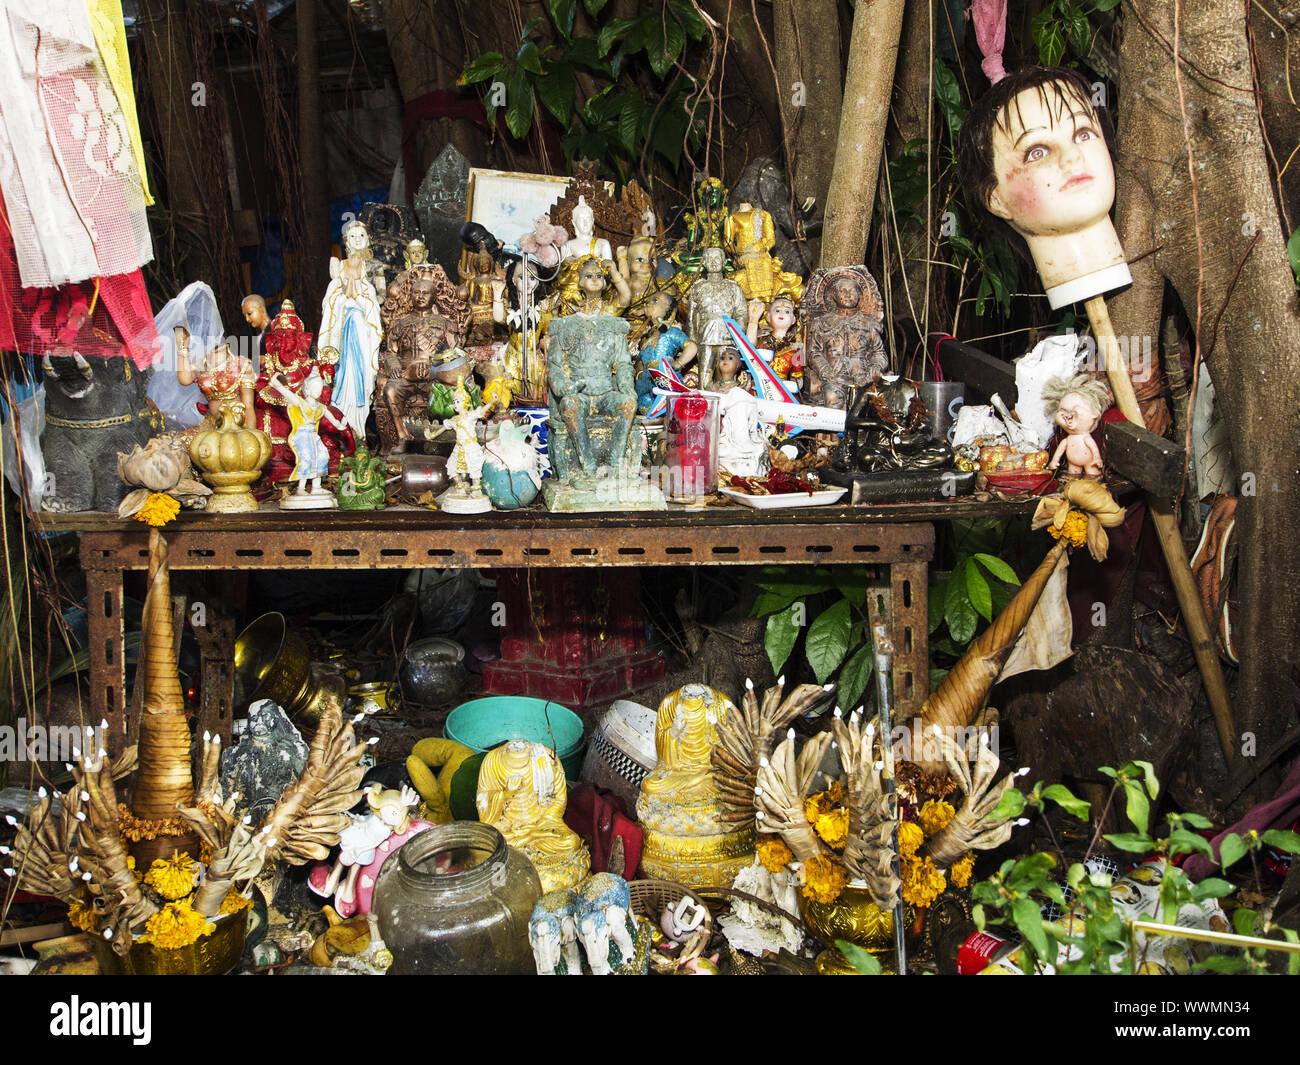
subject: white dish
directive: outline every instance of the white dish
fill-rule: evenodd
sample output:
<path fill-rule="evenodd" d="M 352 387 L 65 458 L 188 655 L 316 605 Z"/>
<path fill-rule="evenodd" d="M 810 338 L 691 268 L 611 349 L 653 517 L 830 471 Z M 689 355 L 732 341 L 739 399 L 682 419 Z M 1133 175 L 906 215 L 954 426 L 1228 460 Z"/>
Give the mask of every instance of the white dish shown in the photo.
<path fill-rule="evenodd" d="M 838 487 L 818 490 L 810 494 L 803 492 L 797 492 L 766 495 L 753 495 L 726 488 L 720 487 L 720 492 L 730 498 L 744 505 L 757 509 L 781 509 L 834 504 L 848 491 L 847 487 Z"/>

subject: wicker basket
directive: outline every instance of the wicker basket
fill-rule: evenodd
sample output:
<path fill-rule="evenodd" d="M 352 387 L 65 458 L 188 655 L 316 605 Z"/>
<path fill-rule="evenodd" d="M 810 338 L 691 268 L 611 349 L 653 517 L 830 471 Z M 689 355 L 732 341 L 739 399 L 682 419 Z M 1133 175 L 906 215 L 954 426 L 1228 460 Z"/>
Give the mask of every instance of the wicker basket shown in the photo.
<path fill-rule="evenodd" d="M 674 905 L 685 897 L 689 897 L 703 908 L 706 917 L 700 927 L 711 935 L 714 929 L 714 921 L 705 899 L 688 887 L 671 881 L 654 879 L 631 881 L 629 885 L 633 913 L 648 920 L 658 928 L 662 912 L 666 906 Z"/>

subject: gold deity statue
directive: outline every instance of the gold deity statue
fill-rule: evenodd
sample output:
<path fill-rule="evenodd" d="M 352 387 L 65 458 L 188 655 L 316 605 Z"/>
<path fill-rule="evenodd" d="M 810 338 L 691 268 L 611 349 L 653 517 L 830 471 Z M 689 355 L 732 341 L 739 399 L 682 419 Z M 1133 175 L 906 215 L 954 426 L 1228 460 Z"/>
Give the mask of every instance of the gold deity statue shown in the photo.
<path fill-rule="evenodd" d="M 778 294 L 787 293 L 797 300 L 802 293 L 803 283 L 800 275 L 784 271 L 780 260 L 771 255 L 775 242 L 775 233 L 771 213 L 743 202 L 729 213 L 724 229 L 725 247 L 735 263 L 735 272 L 730 276 L 741 288 L 747 299 L 771 302 Z"/>
<path fill-rule="evenodd" d="M 498 829 L 510 845 L 525 854 L 535 867 L 545 892 L 574 886 L 590 873 L 590 854 L 580 838 L 563 821 L 567 800 L 567 789 L 563 767 L 553 751 L 541 743 L 513 740 L 487 753 L 480 767 L 477 790 L 479 820 Z"/>
<path fill-rule="evenodd" d="M 665 879 L 693 887 L 729 887 L 739 871 L 751 863 L 755 842 L 754 830 L 732 831 L 721 820 L 722 807 L 713 776 L 710 754 L 717 740 L 716 723 L 734 708 L 724 694 L 706 686 L 693 683 L 667 696 L 659 706 L 656 722 L 657 767 L 642 781 L 636 812 L 645 834 L 641 866 L 644 876 Z"/>

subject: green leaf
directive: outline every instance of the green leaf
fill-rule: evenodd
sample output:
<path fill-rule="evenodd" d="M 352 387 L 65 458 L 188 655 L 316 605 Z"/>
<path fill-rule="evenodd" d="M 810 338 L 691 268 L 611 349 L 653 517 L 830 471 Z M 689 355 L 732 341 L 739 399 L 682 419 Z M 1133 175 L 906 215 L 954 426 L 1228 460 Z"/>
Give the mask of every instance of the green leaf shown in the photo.
<path fill-rule="evenodd" d="M 837 701 L 847 714 L 859 704 L 866 689 L 874 669 L 873 647 L 869 644 L 864 644 L 846 661 L 839 675 L 838 682 Z"/>
<path fill-rule="evenodd" d="M 664 158 L 675 170 L 680 164 L 687 132 L 688 116 L 683 102 L 680 106 L 666 106 L 660 110 L 651 130 L 650 141 L 653 150 Z"/>
<path fill-rule="evenodd" d="M 1047 7 L 1034 17 L 1031 23 L 1031 32 L 1039 53 L 1040 64 L 1047 67 L 1058 66 L 1065 51 L 1065 40 L 1062 21 L 1056 17 L 1055 8 Z"/>
<path fill-rule="evenodd" d="M 548 73 L 537 78 L 535 84 L 537 94 L 544 107 L 561 123 L 567 126 L 571 124 L 576 81 L 573 69 L 569 64 L 555 64 Z"/>
<path fill-rule="evenodd" d="M 845 600 L 841 600 L 822 612 L 809 627 L 804 652 L 818 684 L 824 684 L 830 675 L 841 663 L 848 650 L 852 631 L 852 621 L 849 603 Z"/>
<path fill-rule="evenodd" d="M 534 74 L 542 74 L 544 69 L 540 53 L 535 43 L 531 40 L 526 40 L 521 45 L 516 57 L 516 66 Z"/>
<path fill-rule="evenodd" d="M 1090 803 L 1074 796 L 1064 785 L 1054 784 L 1045 788 L 1042 794 L 1045 799 L 1049 799 L 1055 802 L 1073 816 L 1081 820 L 1087 820 L 1089 813 Z"/>
<path fill-rule="evenodd" d="M 868 590 L 863 578 L 853 574 L 839 578 L 836 582 L 836 590 L 854 607 L 860 609 L 865 605 Z"/>
<path fill-rule="evenodd" d="M 793 603 L 803 598 L 802 595 L 771 592 L 762 592 L 756 598 L 752 613 L 753 617 L 761 617 L 784 609 Z"/>
<path fill-rule="evenodd" d="M 672 13 L 676 15 L 685 29 L 686 33 L 694 40 L 701 40 L 708 32 L 708 27 L 705 21 L 689 0 L 669 0 L 668 6 Z"/>
<path fill-rule="evenodd" d="M 1222 839 L 1219 845 L 1219 860 L 1221 868 L 1226 871 L 1249 851 L 1248 843 L 1238 834 L 1230 833 Z"/>
<path fill-rule="evenodd" d="M 1191 967 L 1193 971 L 1207 971 L 1227 975 L 1234 975 L 1242 973 L 1247 968 L 1247 963 L 1244 957 L 1240 955 L 1212 955 Z"/>
<path fill-rule="evenodd" d="M 465 69 L 458 80 L 458 85 L 468 85 L 495 78 L 504 71 L 504 58 L 500 52 L 487 52 L 474 59 Z"/>
<path fill-rule="evenodd" d="M 928 632 L 933 635 L 944 622 L 945 601 L 948 581 L 938 581 L 931 584 L 928 591 L 927 605 L 928 615 Z"/>
<path fill-rule="evenodd" d="M 882 971 L 879 961 L 871 954 L 849 941 L 836 939 L 835 945 L 860 975 L 881 975 Z"/>
<path fill-rule="evenodd" d="M 1089 50 L 1091 35 L 1091 29 L 1086 16 L 1081 11 L 1075 11 L 1070 17 L 1068 23 L 1070 37 L 1074 44 L 1077 51 L 1085 56 Z"/>
<path fill-rule="evenodd" d="M 639 20 L 631 18 L 619 18 L 613 20 L 601 29 L 597 39 L 598 47 L 598 54 L 603 57 L 608 53 L 618 39 L 626 37 L 629 31 Z"/>
<path fill-rule="evenodd" d="M 790 593 L 795 596 L 804 596 L 832 590 L 834 583 L 829 576 L 824 579 L 794 581 L 774 579 L 770 580 L 759 580 L 755 583 L 762 590 L 779 593 Z"/>
<path fill-rule="evenodd" d="M 1118 6 L 1121 0 L 1095 0 L 1095 10 L 1098 12 L 1107 12 L 1112 10 Z"/>
<path fill-rule="evenodd" d="M 1032 898 L 1019 897 L 1012 904 L 1012 916 L 1016 926 L 1029 944 L 1033 947 L 1039 959 L 1051 962 L 1055 960 L 1055 954 L 1049 956 L 1050 942 L 1044 929 L 1039 905 Z"/>
<path fill-rule="evenodd" d="M 534 113 L 534 105 L 530 83 L 525 70 L 518 66 L 507 79 L 506 125 L 513 137 L 520 140 L 526 137 L 531 127 Z"/>
<path fill-rule="evenodd" d="M 1120 849 L 1133 853 L 1146 853 L 1152 850 L 1154 843 L 1150 838 L 1143 833 L 1124 833 L 1103 836 L 1105 839 Z"/>
<path fill-rule="evenodd" d="M 1013 787 L 1004 791 L 996 807 L 990 816 L 991 820 L 998 821 L 1020 816 L 1026 805 L 1025 795 Z"/>
<path fill-rule="evenodd" d="M 619 139 L 623 146 L 629 153 L 634 151 L 637 145 L 641 113 L 641 101 L 639 97 L 629 93 L 623 99 L 623 103 L 618 122 L 618 133 Z"/>
<path fill-rule="evenodd" d="M 588 14 L 593 17 L 597 16 L 606 5 L 609 0 L 584 0 L 584 6 Z"/>
<path fill-rule="evenodd" d="M 1300 852 L 1300 834 L 1285 830 L 1269 830 L 1261 834 L 1262 842 L 1285 852 L 1295 854 Z"/>
<path fill-rule="evenodd" d="M 1187 813 L 1180 815 L 1181 821 L 1192 828 L 1199 829 L 1206 829 L 1211 828 L 1213 823 L 1207 818 L 1201 815 L 1193 813 Z"/>
<path fill-rule="evenodd" d="M 985 913 L 983 904 L 976 904 L 972 907 L 971 914 L 972 920 L 977 930 L 983 932 L 985 925 Z"/>
<path fill-rule="evenodd" d="M 1289 260 L 1298 285 L 1300 282 L 1300 229 L 1297 229 L 1289 238 L 1286 246 Z"/>
<path fill-rule="evenodd" d="M 1254 936 L 1257 916 L 1253 909 L 1243 907 L 1233 911 L 1233 924 L 1236 934 L 1244 936 Z"/>
<path fill-rule="evenodd" d="M 766 624 L 764 642 L 766 651 L 775 673 L 780 674 L 797 641 L 800 627 L 796 623 L 796 612 L 793 604 L 790 608 L 770 616 Z"/>
<path fill-rule="evenodd" d="M 571 38 L 577 7 L 577 0 L 550 0 L 549 9 L 553 22 L 566 39 Z"/>
<path fill-rule="evenodd" d="M 972 557 L 977 561 L 994 576 L 1001 580 L 1014 585 L 1019 585 L 1020 581 L 1012 568 L 1005 562 L 996 556 L 985 553 L 975 553 Z"/>
<path fill-rule="evenodd" d="M 944 616 L 953 639 L 959 644 L 968 643 L 974 635 L 978 620 L 977 612 L 971 602 L 964 575 L 954 572 L 947 589 L 944 606 Z"/>
<path fill-rule="evenodd" d="M 1235 889 L 1233 884 L 1225 880 L 1217 878 L 1208 878 L 1194 885 L 1191 890 L 1191 894 L 1193 901 L 1199 902 L 1205 899 L 1216 899 L 1221 898 L 1232 893 Z"/>
<path fill-rule="evenodd" d="M 992 599 L 988 582 L 975 564 L 968 559 L 965 569 L 965 581 L 970 601 L 977 613 L 988 621 L 992 621 Z"/>
<path fill-rule="evenodd" d="M 1209 842 L 1198 834 L 1186 829 L 1178 828 L 1169 834 L 1170 855 L 1198 853 L 1213 858 L 1213 853 Z"/>
<path fill-rule="evenodd" d="M 935 62 L 934 67 L 934 89 L 936 101 L 952 135 L 956 136 L 965 118 L 965 110 L 962 105 L 960 83 L 956 74 L 944 62 Z"/>
<path fill-rule="evenodd" d="M 1145 791 L 1139 782 L 1134 780 L 1124 780 L 1124 787 L 1126 798 L 1126 811 L 1131 821 L 1144 836 L 1148 832 L 1150 803 Z"/>

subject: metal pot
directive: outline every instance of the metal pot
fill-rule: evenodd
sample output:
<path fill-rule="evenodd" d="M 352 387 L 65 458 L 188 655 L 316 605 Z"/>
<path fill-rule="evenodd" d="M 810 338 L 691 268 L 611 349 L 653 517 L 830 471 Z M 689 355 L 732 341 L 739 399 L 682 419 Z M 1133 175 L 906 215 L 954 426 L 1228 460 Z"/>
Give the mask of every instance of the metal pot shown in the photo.
<path fill-rule="evenodd" d="M 467 681 L 468 675 L 463 663 L 465 652 L 463 647 L 451 640 L 436 637 L 415 642 L 407 646 L 398 674 L 403 697 L 406 702 L 422 706 L 435 706 L 458 698 Z"/>

